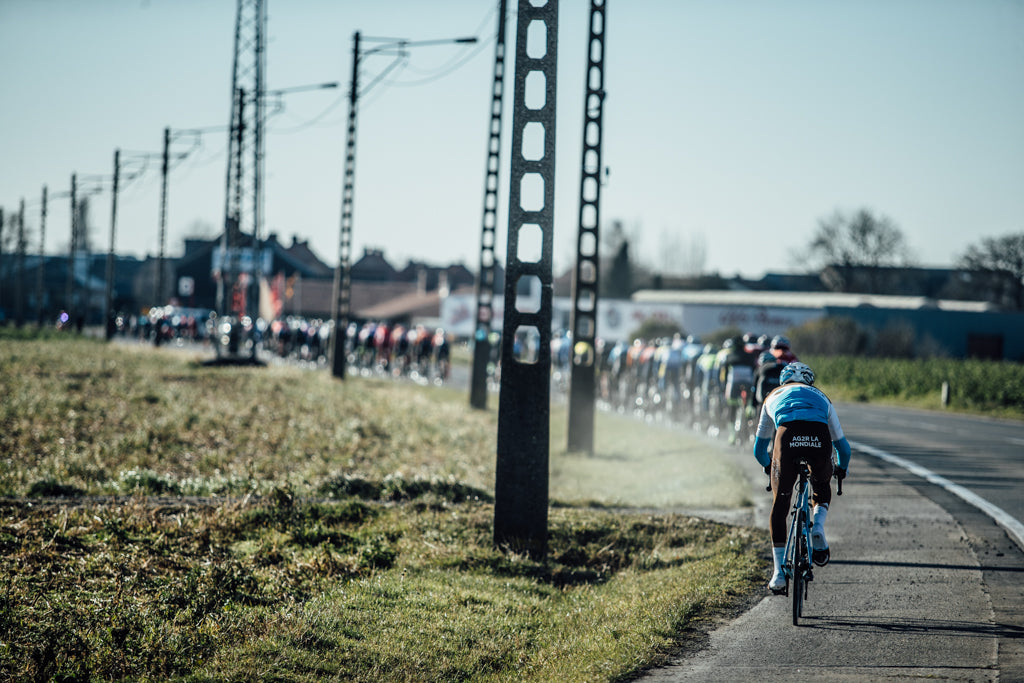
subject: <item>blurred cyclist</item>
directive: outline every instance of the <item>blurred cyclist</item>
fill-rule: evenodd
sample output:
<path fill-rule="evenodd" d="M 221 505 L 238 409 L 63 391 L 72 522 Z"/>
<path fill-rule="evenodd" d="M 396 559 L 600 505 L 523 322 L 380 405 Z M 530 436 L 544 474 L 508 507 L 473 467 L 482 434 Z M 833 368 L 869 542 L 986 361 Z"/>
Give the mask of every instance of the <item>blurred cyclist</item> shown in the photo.
<path fill-rule="evenodd" d="M 778 335 L 771 340 L 770 349 L 770 353 L 779 361 L 785 363 L 790 363 L 798 360 L 796 354 L 792 352 L 789 339 L 784 336 Z"/>

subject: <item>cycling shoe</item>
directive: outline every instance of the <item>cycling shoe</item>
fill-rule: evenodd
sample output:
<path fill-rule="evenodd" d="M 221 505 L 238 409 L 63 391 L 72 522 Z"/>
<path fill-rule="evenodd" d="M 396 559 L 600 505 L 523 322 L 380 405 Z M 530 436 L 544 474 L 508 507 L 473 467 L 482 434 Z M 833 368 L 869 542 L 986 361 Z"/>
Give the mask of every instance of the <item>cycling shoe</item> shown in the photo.
<path fill-rule="evenodd" d="M 812 551 L 811 556 L 812 562 L 818 566 L 824 566 L 828 564 L 830 559 L 830 553 L 823 529 L 818 526 L 813 526 L 811 533 Z"/>
<path fill-rule="evenodd" d="M 783 573 L 779 572 L 774 574 L 768 584 L 768 588 L 775 594 L 785 594 L 787 587 L 787 582 Z"/>

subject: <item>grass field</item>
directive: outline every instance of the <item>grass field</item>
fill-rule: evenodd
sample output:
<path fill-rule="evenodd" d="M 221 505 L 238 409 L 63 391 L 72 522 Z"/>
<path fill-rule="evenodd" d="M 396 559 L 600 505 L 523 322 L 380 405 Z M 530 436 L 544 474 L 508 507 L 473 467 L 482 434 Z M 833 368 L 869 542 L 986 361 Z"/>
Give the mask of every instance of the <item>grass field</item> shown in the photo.
<path fill-rule="evenodd" d="M 41 340 L 0 338 L 0 459 L 0 577 L 0 679 L 133 680 L 621 680 L 664 660 L 711 615 L 743 602 L 764 581 L 766 541 L 759 530 L 724 525 L 669 511 L 747 505 L 741 477 L 717 449 L 693 437 L 599 413 L 594 457 L 565 453 L 565 412 L 552 414 L 549 554 L 543 562 L 501 552 L 492 543 L 496 414 L 471 410 L 462 391 L 361 379 L 334 381 L 328 374 L 287 367 L 206 367 L 187 353 L 66 338 Z"/>

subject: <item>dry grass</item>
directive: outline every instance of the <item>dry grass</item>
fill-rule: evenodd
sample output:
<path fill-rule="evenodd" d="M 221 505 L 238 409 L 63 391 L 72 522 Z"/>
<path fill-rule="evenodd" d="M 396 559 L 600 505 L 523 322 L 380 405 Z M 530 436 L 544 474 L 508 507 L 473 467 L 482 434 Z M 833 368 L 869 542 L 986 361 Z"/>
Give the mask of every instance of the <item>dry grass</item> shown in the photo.
<path fill-rule="evenodd" d="M 479 488 L 493 488 L 493 416 L 469 412 L 455 402 L 435 400 L 432 394 L 388 382 L 334 382 L 326 373 L 304 372 L 288 367 L 203 367 L 199 357 L 143 346 L 109 346 L 84 340 L 66 339 L 43 343 L 0 341 L 0 357 L 6 360 L 0 386 L 4 401 L 0 410 L 0 449 L 7 465 L 0 473 L 0 496 L 77 491 L 84 494 L 167 493 L 190 495 L 241 495 L 287 484 L 300 494 L 314 491 L 328 479 L 343 474 L 378 478 L 398 472 L 406 477 L 453 478 Z"/>
<path fill-rule="evenodd" d="M 0 412 L 0 493 L 10 498 L 0 506 L 0 680 L 479 680 L 620 680 L 665 659 L 701 617 L 742 601 L 763 578 L 763 534 L 682 515 L 611 512 L 583 506 L 551 509 L 549 555 L 543 562 L 501 553 L 492 544 L 495 413 L 468 410 L 466 396 L 441 389 L 363 380 L 338 383 L 325 374 L 289 368 L 207 368 L 188 354 L 63 338 L 41 342 L 0 338 L 2 408 Z M 736 504 L 727 482 L 736 474 L 678 435 L 599 416 L 599 452 L 591 459 L 552 449 L 552 493 L 564 501 L 649 505 L 643 495 L 655 480 L 686 474 L 686 483 L 660 495 L 675 507 Z"/>

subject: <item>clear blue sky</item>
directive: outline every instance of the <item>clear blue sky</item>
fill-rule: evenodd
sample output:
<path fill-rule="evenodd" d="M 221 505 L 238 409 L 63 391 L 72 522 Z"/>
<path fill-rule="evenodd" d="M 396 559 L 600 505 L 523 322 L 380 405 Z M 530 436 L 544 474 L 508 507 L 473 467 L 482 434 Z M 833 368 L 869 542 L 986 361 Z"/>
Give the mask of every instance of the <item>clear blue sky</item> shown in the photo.
<path fill-rule="evenodd" d="M 1024 230 L 1024 3 L 1020 0 L 608 0 L 604 161 L 610 172 L 602 194 L 602 224 L 623 220 L 640 258 L 658 269 L 677 270 L 693 244 L 704 244 L 704 270 L 755 276 L 767 270 L 801 270 L 790 252 L 805 245 L 823 216 L 866 207 L 895 221 L 921 265 L 949 265 L 971 242 Z M 306 240 L 332 266 L 337 260 L 345 122 L 353 32 L 420 40 L 480 34 L 480 46 L 415 48 L 407 66 L 376 86 L 364 99 L 360 112 L 353 237 L 355 258 L 368 246 L 381 247 L 396 267 L 411 258 L 438 264 L 461 260 L 475 271 L 479 259 L 496 0 L 269 0 L 268 89 L 338 80 L 339 90 L 291 94 L 267 128 L 266 229 L 290 244 L 292 234 Z M 71 175 L 111 174 L 114 150 L 159 153 L 165 125 L 178 129 L 226 125 L 229 115 L 235 0 L 0 0 L 0 206 L 12 213 L 25 197 L 28 227 L 36 234 L 42 185 L 54 194 L 68 191 Z M 583 89 L 589 1 L 561 0 L 559 27 L 555 269 L 571 266 L 577 228 Z M 204 135 L 201 148 L 171 172 L 168 214 L 168 252 L 180 253 L 183 237 L 202 223 L 215 232 L 223 223 L 226 133 Z M 146 174 L 124 190 L 119 201 L 117 251 L 139 255 L 157 253 L 160 164 L 154 160 Z M 47 251 L 65 248 L 70 234 L 67 199 L 52 199 L 47 224 Z M 504 256 L 511 111 L 507 101 L 497 251 Z M 110 192 L 92 199 L 93 238 L 105 252 L 108 243 Z M 389 62 L 377 56 L 367 62 L 364 83 Z M 461 57 L 469 60 L 440 79 L 436 76 Z"/>

